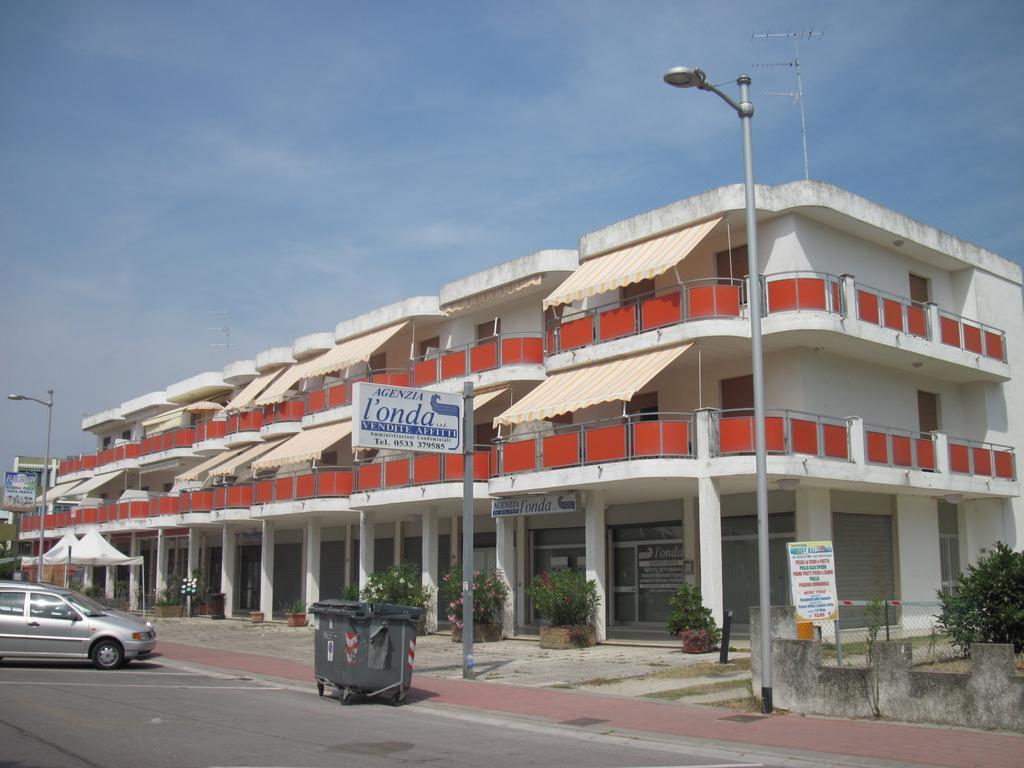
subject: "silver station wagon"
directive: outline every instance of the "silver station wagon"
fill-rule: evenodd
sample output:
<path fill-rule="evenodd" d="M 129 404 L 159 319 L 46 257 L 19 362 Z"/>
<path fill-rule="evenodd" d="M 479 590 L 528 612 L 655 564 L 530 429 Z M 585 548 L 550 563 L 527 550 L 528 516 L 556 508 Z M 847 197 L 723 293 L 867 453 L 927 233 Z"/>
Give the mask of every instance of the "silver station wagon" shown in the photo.
<path fill-rule="evenodd" d="M 0 658 L 25 658 L 90 659 L 99 670 L 116 669 L 128 661 L 148 657 L 156 645 L 155 632 L 151 624 L 129 613 L 108 609 L 88 597 L 53 585 L 28 582 L 0 580 Z"/>

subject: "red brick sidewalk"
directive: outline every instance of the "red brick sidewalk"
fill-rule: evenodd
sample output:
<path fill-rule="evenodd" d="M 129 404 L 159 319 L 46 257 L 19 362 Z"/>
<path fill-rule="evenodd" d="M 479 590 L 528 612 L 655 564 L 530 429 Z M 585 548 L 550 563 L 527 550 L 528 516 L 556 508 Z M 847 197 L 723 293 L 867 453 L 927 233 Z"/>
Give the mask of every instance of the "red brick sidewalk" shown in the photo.
<path fill-rule="evenodd" d="M 449 680 L 414 675 L 410 700 L 425 699 L 470 709 L 533 717 L 556 723 L 582 718 L 599 719 L 602 728 L 651 733 L 794 750 L 941 766 L 991 768 L 1018 768 L 1024 764 L 1024 738 L 1009 734 L 864 721 L 810 718 L 794 715 L 777 715 L 747 723 L 727 720 L 737 714 L 731 710 L 652 701 L 504 685 L 474 681 Z M 160 655 L 177 660 L 313 684 L 313 669 L 303 664 L 260 655 L 210 649 L 160 641 L 158 648 Z"/>

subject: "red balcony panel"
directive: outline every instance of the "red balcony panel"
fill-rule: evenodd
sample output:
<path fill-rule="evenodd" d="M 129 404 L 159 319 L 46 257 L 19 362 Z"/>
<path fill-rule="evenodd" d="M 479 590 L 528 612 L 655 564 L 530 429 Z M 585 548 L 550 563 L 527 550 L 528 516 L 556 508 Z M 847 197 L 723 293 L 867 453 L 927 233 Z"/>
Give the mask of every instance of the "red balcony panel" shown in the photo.
<path fill-rule="evenodd" d="M 410 383 L 410 378 L 408 372 L 394 371 L 377 373 L 370 376 L 370 381 L 374 383 L 385 384 L 385 385 L 407 387 Z"/>
<path fill-rule="evenodd" d="M 131 502 L 119 502 L 117 505 L 117 515 L 119 520 L 126 520 L 131 518 Z"/>
<path fill-rule="evenodd" d="M 163 515 L 171 514 L 171 503 L 172 499 L 176 499 L 178 497 L 164 496 L 159 499 L 157 508 L 158 514 Z"/>
<path fill-rule="evenodd" d="M 263 426 L 264 420 L 264 413 L 258 410 L 254 410 L 241 413 L 238 418 L 238 432 L 258 431 Z"/>
<path fill-rule="evenodd" d="M 1013 451 L 997 450 L 994 453 L 995 473 L 996 477 L 1013 480 L 1014 475 L 1014 455 Z"/>
<path fill-rule="evenodd" d="M 555 332 L 553 327 L 547 330 L 546 334 L 546 338 L 547 350 L 552 354 L 557 351 L 555 347 Z"/>
<path fill-rule="evenodd" d="M 80 470 L 90 470 L 95 469 L 98 465 L 97 457 L 94 455 L 90 455 L 81 457 L 81 463 Z"/>
<path fill-rule="evenodd" d="M 414 364 L 413 383 L 416 387 L 427 385 L 438 381 L 438 361 L 435 359 L 428 359 Z"/>
<path fill-rule="evenodd" d="M 857 290 L 858 306 L 858 316 L 860 320 L 878 325 L 879 323 L 879 301 L 877 295 L 868 292 Z"/>
<path fill-rule="evenodd" d="M 441 479 L 441 454 L 422 454 L 415 457 L 413 468 L 413 480 L 414 484 L 421 485 L 439 482 Z"/>
<path fill-rule="evenodd" d="M 780 453 L 785 452 L 785 425 L 783 417 L 765 417 L 765 441 L 766 451 Z"/>
<path fill-rule="evenodd" d="M 893 434 L 891 438 L 892 452 L 892 462 L 894 466 L 901 467 L 909 467 L 913 466 L 911 437 L 904 435 L 897 435 Z"/>
<path fill-rule="evenodd" d="M 195 441 L 195 429 L 185 429 L 176 434 L 176 443 L 177 447 L 191 447 Z"/>
<path fill-rule="evenodd" d="M 818 431 L 816 422 L 804 419 L 792 418 L 790 422 L 791 444 L 791 449 L 793 453 L 805 454 L 817 456 L 819 452 L 818 441 Z"/>
<path fill-rule="evenodd" d="M 677 422 L 659 422 L 662 446 L 661 450 L 662 455 L 679 456 L 687 456 L 692 455 L 689 439 L 689 429 L 691 425 L 687 422 L 681 421 Z"/>
<path fill-rule="evenodd" d="M 124 458 L 129 459 L 137 459 L 140 455 L 140 444 L 137 442 L 131 443 L 124 446 Z"/>
<path fill-rule="evenodd" d="M 874 463 L 885 464 L 889 464 L 888 445 L 887 434 L 883 432 L 870 431 L 866 431 L 866 443 L 867 461 Z"/>
<path fill-rule="evenodd" d="M 470 372 L 476 372 L 493 369 L 498 367 L 498 345 L 497 341 L 490 341 L 474 347 L 470 350 Z"/>
<path fill-rule="evenodd" d="M 593 340 L 593 316 L 585 316 L 574 320 L 562 323 L 560 327 L 560 347 L 562 351 L 591 344 Z"/>
<path fill-rule="evenodd" d="M 138 501 L 130 502 L 129 514 L 131 518 L 144 518 L 149 516 L 149 505 L 148 501 L 142 502 Z"/>
<path fill-rule="evenodd" d="M 970 463 L 968 446 L 959 444 L 949 444 L 950 468 L 952 472 L 966 474 L 970 474 Z"/>
<path fill-rule="evenodd" d="M 98 510 L 95 508 L 85 508 L 84 511 L 84 522 L 87 524 L 94 524 L 98 522 Z"/>
<path fill-rule="evenodd" d="M 208 512 L 212 510 L 213 500 L 213 493 L 210 491 L 194 491 L 191 495 L 192 503 L 191 507 L 193 512 Z"/>
<path fill-rule="evenodd" d="M 377 462 L 361 465 L 358 470 L 358 487 L 360 491 L 366 491 L 377 490 L 381 488 L 382 472 L 382 464 Z"/>
<path fill-rule="evenodd" d="M 226 501 L 227 489 L 223 485 L 214 489 L 213 506 L 214 509 L 224 509 L 226 506 Z"/>
<path fill-rule="evenodd" d="M 447 482 L 463 479 L 464 459 L 463 454 L 445 454 L 443 464 L 443 479 Z"/>
<path fill-rule="evenodd" d="M 916 449 L 917 453 L 917 468 L 924 470 L 935 470 L 935 452 L 934 441 L 930 438 L 915 438 Z"/>
<path fill-rule="evenodd" d="M 726 316 L 739 316 L 739 291 L 737 286 L 700 286 L 688 288 L 689 314 L 689 319 Z"/>
<path fill-rule="evenodd" d="M 327 497 L 338 497 L 351 495 L 354 487 L 354 475 L 352 471 L 348 470 L 332 470 L 319 473 L 318 492 L 318 496 L 322 498 Z"/>
<path fill-rule="evenodd" d="M 965 349 L 980 355 L 983 354 L 982 337 L 982 333 L 981 329 L 975 326 L 963 323 L 963 341 Z"/>
<path fill-rule="evenodd" d="M 245 508 L 251 506 L 253 502 L 253 486 L 247 483 L 242 485 L 232 486 L 228 488 L 227 497 L 227 506 L 230 508 Z"/>
<path fill-rule="evenodd" d="M 940 335 L 942 343 L 951 346 L 961 348 L 960 331 L 960 323 L 955 319 L 943 316 L 940 316 Z"/>
<path fill-rule="evenodd" d="M 992 468 L 992 463 L 991 450 L 986 447 L 972 447 L 973 461 L 973 473 L 976 475 L 991 477 L 993 475 Z"/>
<path fill-rule="evenodd" d="M 206 427 L 206 440 L 224 438 L 227 433 L 227 422 L 224 420 L 216 420 L 208 423 Z"/>
<path fill-rule="evenodd" d="M 830 283 L 830 288 L 832 304 L 832 311 L 836 313 L 841 313 L 842 306 L 841 293 L 841 285 L 837 282 Z"/>
<path fill-rule="evenodd" d="M 299 499 L 315 498 L 316 494 L 316 480 L 313 473 L 298 475 L 295 481 L 296 490 L 295 491 L 295 497 Z"/>
<path fill-rule="evenodd" d="M 294 479 L 291 477 L 279 478 L 275 481 L 275 501 L 285 501 L 294 498 Z"/>
<path fill-rule="evenodd" d="M 311 413 L 315 413 L 324 410 L 326 403 L 326 391 L 322 389 L 309 392 L 307 400 L 308 404 L 308 408 Z"/>
<path fill-rule="evenodd" d="M 675 292 L 663 296 L 647 299 L 641 302 L 641 329 L 646 330 L 681 322 L 680 292 Z"/>
<path fill-rule="evenodd" d="M 526 471 L 532 471 L 536 469 L 536 438 L 507 442 L 502 446 L 502 472 L 507 473 Z"/>
<path fill-rule="evenodd" d="M 584 437 L 586 462 L 590 463 L 619 460 L 627 457 L 626 435 L 626 424 L 591 429 L 587 430 Z"/>
<path fill-rule="evenodd" d="M 768 303 L 768 313 L 783 311 L 799 309 L 797 279 L 779 279 L 770 281 L 767 285 Z"/>
<path fill-rule="evenodd" d="M 476 450 L 473 455 L 473 480 L 477 482 L 486 482 L 491 475 L 491 460 L 492 450 Z"/>
<path fill-rule="evenodd" d="M 230 435 L 231 434 L 237 433 L 238 429 L 239 421 L 239 416 L 235 414 L 228 417 L 227 424 L 228 424 L 227 431 Z"/>
<path fill-rule="evenodd" d="M 272 502 L 274 498 L 274 480 L 264 480 L 256 482 L 255 497 L 255 502 L 259 504 L 263 504 Z"/>
<path fill-rule="evenodd" d="M 886 298 L 883 301 L 883 323 L 885 327 L 899 331 L 904 331 L 903 316 L 903 308 L 901 302 Z"/>
<path fill-rule="evenodd" d="M 797 287 L 799 308 L 803 310 L 818 310 L 825 311 L 827 307 L 825 280 L 821 278 L 797 278 Z"/>
<path fill-rule="evenodd" d="M 826 457 L 833 458 L 849 459 L 848 442 L 848 432 L 845 426 L 830 424 L 823 424 L 824 454 Z"/>
<path fill-rule="evenodd" d="M 499 450 L 496 445 L 492 445 L 488 452 L 489 456 L 489 477 L 497 477 L 499 473 Z"/>
<path fill-rule="evenodd" d="M 720 453 L 724 454 L 752 452 L 754 444 L 753 427 L 753 417 L 724 417 L 719 420 L 719 445 Z"/>
<path fill-rule="evenodd" d="M 580 441 L 578 431 L 564 434 L 545 437 L 542 440 L 542 463 L 544 468 L 576 465 L 580 463 Z"/>
<path fill-rule="evenodd" d="M 1002 361 L 1004 359 L 1003 346 L 1003 340 L 1001 335 L 993 332 L 984 331 L 985 349 L 985 356 Z"/>
<path fill-rule="evenodd" d="M 410 461 L 407 459 L 392 459 L 385 462 L 384 475 L 385 488 L 402 487 L 409 485 L 410 475 Z"/>
<path fill-rule="evenodd" d="M 461 351 L 445 354 L 441 358 L 441 380 L 459 377 L 466 375 L 467 369 L 466 351 Z"/>
<path fill-rule="evenodd" d="M 327 407 L 332 408 L 341 407 L 350 404 L 351 400 L 350 396 L 349 385 L 345 384 L 336 384 L 327 389 Z"/>
<path fill-rule="evenodd" d="M 599 313 L 598 319 L 599 339 L 604 340 L 632 335 L 637 332 L 636 311 L 635 305 L 631 305 L 615 308 Z"/>
<path fill-rule="evenodd" d="M 501 357 L 503 365 L 520 364 L 539 364 L 543 362 L 543 340 L 535 337 L 506 338 L 501 341 Z"/>
<path fill-rule="evenodd" d="M 927 338 L 927 325 L 925 309 L 912 305 L 906 308 L 907 332 L 915 336 L 922 338 Z"/>

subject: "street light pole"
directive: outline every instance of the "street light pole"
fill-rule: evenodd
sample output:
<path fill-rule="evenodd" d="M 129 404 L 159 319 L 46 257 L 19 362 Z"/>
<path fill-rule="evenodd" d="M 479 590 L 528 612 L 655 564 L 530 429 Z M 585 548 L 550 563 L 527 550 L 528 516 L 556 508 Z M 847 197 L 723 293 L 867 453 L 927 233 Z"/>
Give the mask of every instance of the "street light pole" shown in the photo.
<path fill-rule="evenodd" d="M 752 365 L 754 398 L 754 428 L 758 541 L 759 606 L 761 630 L 760 662 L 762 710 L 766 715 L 772 712 L 772 675 L 770 621 L 769 537 L 767 507 L 767 481 L 764 414 L 764 379 L 761 322 L 762 311 L 757 249 L 757 229 L 751 130 L 754 109 L 749 96 L 750 76 L 744 73 L 736 79 L 741 99 L 738 103 L 707 81 L 706 75 L 702 70 L 676 66 L 662 77 L 667 84 L 682 88 L 694 87 L 715 93 L 733 109 L 740 118 L 742 127 L 748 262 L 748 302 L 751 324 Z"/>
<path fill-rule="evenodd" d="M 43 488 L 39 522 L 40 528 L 38 557 L 36 575 L 36 581 L 42 581 L 43 557 L 43 552 L 45 544 L 45 520 L 47 505 L 47 496 L 49 488 L 50 464 L 50 447 L 53 399 L 53 389 L 47 390 L 48 397 L 46 401 L 30 396 L 15 394 L 8 395 L 8 400 L 28 400 L 47 406 L 47 432 L 43 474 Z"/>

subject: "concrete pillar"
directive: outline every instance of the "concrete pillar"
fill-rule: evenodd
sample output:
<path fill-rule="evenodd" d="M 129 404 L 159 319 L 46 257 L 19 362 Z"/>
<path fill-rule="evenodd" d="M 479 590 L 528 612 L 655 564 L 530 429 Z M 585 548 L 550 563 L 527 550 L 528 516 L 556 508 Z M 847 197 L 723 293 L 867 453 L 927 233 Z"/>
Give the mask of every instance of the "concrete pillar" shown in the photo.
<path fill-rule="evenodd" d="M 529 623 L 526 608 L 526 589 L 530 581 L 529 575 L 527 571 L 527 560 L 529 545 L 527 526 L 527 521 L 525 517 L 516 517 L 516 559 L 515 600 L 516 626 L 523 626 Z"/>
<path fill-rule="evenodd" d="M 93 583 L 93 566 L 85 566 L 83 570 L 83 588 L 91 587 Z"/>
<path fill-rule="evenodd" d="M 935 436 L 934 448 L 935 452 L 935 471 L 948 477 L 950 472 L 948 436 L 945 432 L 937 431 L 933 433 Z"/>
<path fill-rule="evenodd" d="M 513 520 L 507 517 L 501 517 L 496 520 L 496 564 L 509 590 L 509 595 L 506 601 L 502 615 L 503 637 L 512 637 L 515 633 L 515 597 L 516 569 Z"/>
<path fill-rule="evenodd" d="M 368 578 L 374 571 L 374 524 L 366 511 L 359 511 L 359 526 L 359 586 L 360 590 L 364 589 Z"/>
<path fill-rule="evenodd" d="M 222 558 L 220 591 L 224 593 L 225 609 L 225 617 L 232 618 L 235 600 L 235 577 L 237 570 L 237 536 L 225 523 L 222 529 Z"/>
<path fill-rule="evenodd" d="M 585 495 L 585 529 L 586 579 L 597 581 L 597 587 L 599 602 L 594 621 L 598 643 L 603 642 L 607 639 L 606 617 L 607 609 L 607 593 L 606 534 L 604 496 L 601 491 L 586 491 Z"/>
<path fill-rule="evenodd" d="M 198 530 L 190 527 L 189 532 L 187 548 L 187 571 L 186 576 L 191 578 L 194 572 L 200 568 L 200 546 L 203 534 Z"/>
<path fill-rule="evenodd" d="M 321 544 L 321 523 L 319 519 L 313 518 L 308 521 L 305 530 L 305 576 L 304 599 L 308 605 L 320 601 Z"/>
<path fill-rule="evenodd" d="M 859 316 L 857 308 L 857 302 L 855 276 L 848 274 L 841 275 L 842 283 L 842 293 L 844 308 L 844 317 L 846 318 L 848 331 L 850 322 L 859 322 Z"/>
<path fill-rule="evenodd" d="M 700 576 L 699 581 L 702 600 L 705 606 L 711 610 L 717 626 L 721 626 L 724 617 L 723 594 L 721 530 L 721 504 L 718 479 L 702 477 L 698 479 L 698 513 L 700 537 Z"/>
<path fill-rule="evenodd" d="M 960 529 L 960 537 L 966 551 L 967 562 L 972 565 L 977 563 L 981 556 L 981 549 L 991 549 L 995 542 L 1004 539 L 1004 505 L 1010 504 L 1007 500 L 992 498 L 964 500 L 958 506 Z"/>
<path fill-rule="evenodd" d="M 929 339 L 933 341 L 941 341 L 940 327 L 939 310 L 937 303 L 929 302 L 925 304 L 926 326 Z"/>
<path fill-rule="evenodd" d="M 896 518 L 898 551 L 899 599 L 906 601 L 934 601 L 936 592 L 941 586 L 940 546 L 937 501 L 930 497 L 898 495 L 896 499 Z"/>
<path fill-rule="evenodd" d="M 352 534 L 353 528 L 350 523 L 345 525 L 344 556 L 344 560 L 343 585 L 347 588 L 351 583 L 351 568 L 353 560 L 353 538 Z"/>
<path fill-rule="evenodd" d="M 850 461 L 855 464 L 862 465 L 866 464 L 866 449 L 864 423 L 863 418 L 859 417 L 851 417 L 847 418 L 848 424 L 849 447 L 850 453 Z"/>
<path fill-rule="evenodd" d="M 393 544 L 393 556 L 392 560 L 395 565 L 400 564 L 403 560 L 403 527 L 401 521 L 394 521 Z"/>
<path fill-rule="evenodd" d="M 116 577 L 116 566 L 106 566 L 106 576 L 104 592 L 105 597 L 109 599 L 113 599 L 115 595 Z"/>
<path fill-rule="evenodd" d="M 260 598 L 260 611 L 265 614 L 267 621 L 272 617 L 274 605 L 273 577 L 274 573 L 275 534 L 274 525 L 270 520 L 264 519 L 262 525 L 261 565 L 260 572 L 261 587 Z"/>
<path fill-rule="evenodd" d="M 716 448 L 713 437 L 714 431 L 712 427 L 713 415 L 718 412 L 715 408 L 699 408 L 694 413 L 694 425 L 695 433 L 694 437 L 696 458 L 706 461 L 711 458 Z"/>
<path fill-rule="evenodd" d="M 437 629 L 438 619 L 436 598 L 439 587 L 438 558 L 438 508 L 431 506 L 422 515 L 421 557 L 422 561 L 422 584 L 434 597 L 427 606 L 425 621 L 425 629 L 427 633 L 434 633 Z"/>
<path fill-rule="evenodd" d="M 696 505 L 694 497 L 683 497 L 683 517 L 682 521 L 683 537 L 684 563 L 690 563 L 690 571 L 684 575 L 685 583 L 697 586 L 696 564 L 699 560 L 698 528 L 696 518 Z"/>
<path fill-rule="evenodd" d="M 800 485 L 795 491 L 795 513 L 796 541 L 832 541 L 832 522 L 830 493 L 829 488 L 811 487 Z"/>
<path fill-rule="evenodd" d="M 167 584 L 168 544 L 164 529 L 158 529 L 157 536 L 157 559 L 156 580 L 155 587 L 158 598 L 160 592 L 166 588 Z"/>
<path fill-rule="evenodd" d="M 453 516 L 450 523 L 451 527 L 450 534 L 450 556 L 449 571 L 461 562 L 462 540 L 460 533 L 460 516 Z"/>
<path fill-rule="evenodd" d="M 144 565 L 139 565 L 129 567 L 129 607 L 136 611 L 139 607 L 138 593 L 140 584 L 140 578 Z M 138 557 L 141 552 L 140 542 L 135 533 L 131 533 L 129 551 L 131 557 Z"/>

